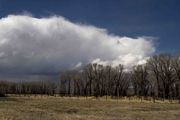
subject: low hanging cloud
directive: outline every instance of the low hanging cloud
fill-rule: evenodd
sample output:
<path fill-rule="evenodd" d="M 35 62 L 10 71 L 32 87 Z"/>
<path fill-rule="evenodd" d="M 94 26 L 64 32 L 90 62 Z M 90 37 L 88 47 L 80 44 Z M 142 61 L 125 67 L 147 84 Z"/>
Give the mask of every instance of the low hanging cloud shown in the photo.
<path fill-rule="evenodd" d="M 0 73 L 15 73 L 38 74 L 45 74 L 58 73 L 59 71 L 66 70 L 78 67 L 91 62 L 96 63 L 115 66 L 119 64 L 124 64 L 127 68 L 137 64 L 141 64 L 145 62 L 148 57 L 154 53 L 155 49 L 153 42 L 153 38 L 149 37 L 140 37 L 136 38 L 116 36 L 108 33 L 106 29 L 102 29 L 94 26 L 75 23 L 71 22 L 60 16 L 56 16 L 45 18 L 36 18 L 31 16 L 23 15 L 10 15 L 0 19 Z"/>

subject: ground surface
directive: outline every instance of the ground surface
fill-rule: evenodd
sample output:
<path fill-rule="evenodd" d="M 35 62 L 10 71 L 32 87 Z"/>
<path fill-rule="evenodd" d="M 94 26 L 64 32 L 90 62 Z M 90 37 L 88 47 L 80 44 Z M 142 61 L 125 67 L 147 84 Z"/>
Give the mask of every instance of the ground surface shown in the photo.
<path fill-rule="evenodd" d="M 0 98 L 0 120 L 180 120 L 180 104 L 176 103 L 153 103 L 145 101 L 140 102 L 135 100 L 114 100 L 110 99 L 106 100 L 102 98 L 98 100 L 91 98 L 86 99 L 84 98 L 73 98 L 63 97 L 65 98 L 57 97 L 39 97 L 41 96 L 36 97 L 32 96 L 30 97 L 26 97 L 20 96 L 22 97 L 16 97 Z"/>

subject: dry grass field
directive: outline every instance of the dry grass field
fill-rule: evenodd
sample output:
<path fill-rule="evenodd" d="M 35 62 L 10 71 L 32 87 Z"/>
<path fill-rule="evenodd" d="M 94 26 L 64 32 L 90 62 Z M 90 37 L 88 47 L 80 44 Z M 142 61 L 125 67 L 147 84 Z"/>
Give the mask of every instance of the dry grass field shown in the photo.
<path fill-rule="evenodd" d="M 117 100 L 109 99 L 107 100 L 103 98 L 99 99 L 89 98 L 78 98 L 70 97 L 72 98 L 66 97 L 62 98 L 62 97 L 43 96 L 43 97 L 39 96 L 35 97 L 34 96 L 26 97 L 23 96 L 19 97 L 15 97 L 11 96 L 6 98 L 0 98 L 0 120 L 180 120 L 180 104 L 176 103 L 161 102 L 153 103 L 148 101 L 130 100 Z"/>

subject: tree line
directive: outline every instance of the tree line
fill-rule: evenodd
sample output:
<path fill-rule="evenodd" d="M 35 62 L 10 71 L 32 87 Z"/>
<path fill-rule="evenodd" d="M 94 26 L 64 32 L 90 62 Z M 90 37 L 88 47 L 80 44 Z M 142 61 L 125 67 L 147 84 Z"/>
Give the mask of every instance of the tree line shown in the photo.
<path fill-rule="evenodd" d="M 87 65 L 77 70 L 71 70 L 60 73 L 60 78 L 58 82 L 46 81 L 22 81 L 18 82 L 0 81 L 0 95 L 2 96 L 6 94 L 39 94 L 56 95 L 58 94 L 62 96 L 93 96 L 97 97 L 106 96 L 106 97 L 110 96 L 113 98 L 118 98 L 126 96 L 137 96 L 143 98 L 150 97 L 154 99 L 177 99 L 180 101 L 180 56 L 175 56 L 168 54 L 162 54 L 153 56 L 148 59 L 146 64 L 138 65 L 134 66 L 131 70 L 126 70 L 122 64 L 115 67 L 109 65 L 105 66 L 96 63 Z"/>

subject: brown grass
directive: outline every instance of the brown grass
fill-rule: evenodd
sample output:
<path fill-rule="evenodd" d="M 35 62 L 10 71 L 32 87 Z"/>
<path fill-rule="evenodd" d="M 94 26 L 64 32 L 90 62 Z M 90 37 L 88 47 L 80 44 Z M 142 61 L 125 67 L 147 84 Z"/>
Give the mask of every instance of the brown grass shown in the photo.
<path fill-rule="evenodd" d="M 18 97 L 14 97 L 13 96 L 6 98 L 0 98 L 0 120 L 180 120 L 180 104 L 176 103 L 163 102 L 157 101 L 157 103 L 153 103 L 148 101 L 143 100 L 141 103 L 140 100 L 134 99 L 129 101 L 128 99 L 115 100 L 108 98 L 108 101 L 104 98 L 98 99 L 91 98 L 87 98 L 63 97 L 65 98 L 58 97 L 46 96 L 40 97 L 42 96 L 33 97 L 35 96 L 25 97 L 24 96 Z"/>

